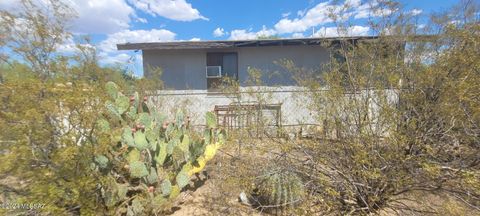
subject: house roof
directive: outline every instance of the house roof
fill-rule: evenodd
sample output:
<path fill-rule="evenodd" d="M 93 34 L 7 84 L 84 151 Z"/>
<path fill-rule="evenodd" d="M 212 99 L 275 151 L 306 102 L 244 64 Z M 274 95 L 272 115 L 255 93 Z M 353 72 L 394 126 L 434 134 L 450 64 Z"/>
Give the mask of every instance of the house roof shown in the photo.
<path fill-rule="evenodd" d="M 134 43 L 117 44 L 117 50 L 170 50 L 193 49 L 215 49 L 224 48 L 247 47 L 281 46 L 300 45 L 321 45 L 325 42 L 355 41 L 364 40 L 370 41 L 381 38 L 379 36 L 353 36 L 351 37 L 333 37 L 311 38 L 301 38 L 279 39 L 265 39 L 243 40 L 223 40 L 201 41 L 184 41 L 162 42 Z M 438 36 L 436 35 L 420 35 L 402 36 L 398 37 L 398 36 L 391 35 L 389 36 L 381 36 L 384 38 L 388 38 L 405 42 L 408 41 L 430 41 Z"/>
<path fill-rule="evenodd" d="M 280 46 L 299 45 L 320 45 L 324 42 L 332 42 L 350 40 L 368 40 L 377 39 L 379 36 L 357 36 L 355 37 L 334 37 L 312 38 L 281 39 L 266 39 L 244 40 L 228 40 L 206 41 L 185 41 L 163 42 L 137 43 L 131 43 L 117 44 L 117 50 L 149 50 L 192 49 L 214 49 L 223 48 L 246 47 Z"/>

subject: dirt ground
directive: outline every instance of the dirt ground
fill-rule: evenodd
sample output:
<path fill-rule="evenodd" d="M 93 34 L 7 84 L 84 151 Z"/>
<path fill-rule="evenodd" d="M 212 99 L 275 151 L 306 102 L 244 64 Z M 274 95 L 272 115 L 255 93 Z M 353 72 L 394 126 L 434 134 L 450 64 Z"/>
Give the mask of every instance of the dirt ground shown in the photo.
<path fill-rule="evenodd" d="M 188 191 L 183 193 L 178 204 L 171 216 L 205 216 L 216 215 L 261 216 L 266 214 L 240 203 L 237 196 L 233 194 L 222 194 L 217 186 L 214 179 L 204 181 L 206 182 L 194 191 Z M 381 216 L 406 215 L 432 215 L 473 216 L 480 216 L 480 212 L 471 209 L 467 206 L 455 199 L 441 194 L 427 193 L 422 193 L 409 194 L 410 201 L 403 202 L 409 206 L 400 211 L 387 210 L 383 210 L 377 214 Z M 416 211 L 410 211 L 408 208 L 416 209 Z"/>
<path fill-rule="evenodd" d="M 189 191 L 183 194 L 182 194 L 180 205 L 174 209 L 174 212 L 170 215 L 175 216 L 189 216 L 224 215 L 238 215 L 242 216 L 253 215 L 263 215 L 251 208 L 242 204 L 238 201 L 238 197 L 233 196 L 229 197 L 218 193 L 219 192 L 215 185 L 214 180 L 207 180 L 204 185 L 200 187 L 194 191 Z"/>
<path fill-rule="evenodd" d="M 172 216 L 187 216 L 221 215 L 257 216 L 264 215 L 261 211 L 241 203 L 239 200 L 239 196 L 247 182 L 233 182 L 236 180 L 242 179 L 242 177 L 236 175 L 241 173 L 248 175 L 254 173 L 259 166 L 263 163 L 262 159 L 257 157 L 262 154 L 251 154 L 247 151 L 239 152 L 237 146 L 233 145 L 228 147 L 226 146 L 216 153 L 215 157 L 207 166 L 204 172 L 200 175 L 200 179 L 195 186 L 191 184 L 189 189 L 182 193 L 176 206 L 173 210 Z M 239 163 L 243 163 L 246 161 L 251 161 L 248 165 Z"/>
<path fill-rule="evenodd" d="M 240 152 L 238 146 L 231 146 L 218 152 L 213 161 L 207 166 L 205 171 L 201 176 L 201 181 L 197 181 L 197 185 L 191 185 L 190 189 L 182 193 L 176 206 L 170 215 L 177 216 L 232 215 L 246 216 L 247 215 L 259 216 L 264 215 L 270 215 L 239 202 L 239 196 L 242 190 L 245 185 L 237 185 L 231 182 L 229 177 L 233 177 L 238 179 L 237 173 L 244 173 L 253 174 L 266 162 L 262 160 L 269 156 L 256 151 L 257 154 L 247 151 Z M 430 192 L 415 192 L 405 196 L 403 210 L 382 210 L 377 214 L 382 216 L 399 215 L 457 215 L 461 216 L 465 215 L 480 216 L 480 211 L 476 211 L 457 199 L 453 197 L 440 193 Z M 242 164 L 249 160 L 249 165 Z M 253 172 L 246 171 L 245 166 Z"/>

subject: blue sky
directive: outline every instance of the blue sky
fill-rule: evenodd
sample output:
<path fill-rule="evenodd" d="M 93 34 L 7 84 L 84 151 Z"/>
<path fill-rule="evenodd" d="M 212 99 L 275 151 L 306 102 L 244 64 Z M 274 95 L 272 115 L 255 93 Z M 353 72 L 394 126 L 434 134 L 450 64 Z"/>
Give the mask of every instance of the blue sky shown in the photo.
<path fill-rule="evenodd" d="M 142 76 L 141 61 L 141 52 L 117 51 L 114 44 L 129 42 L 152 42 L 182 40 L 211 40 L 252 39 L 261 35 L 266 36 L 275 35 L 286 38 L 295 37 L 311 37 L 314 31 L 316 37 L 329 36 L 335 36 L 336 32 L 327 16 L 327 9 L 333 5 L 332 1 L 324 0 L 66 0 L 77 11 L 78 17 L 71 23 L 71 30 L 76 36 L 85 35 L 91 36 L 100 57 L 102 64 L 119 64 L 131 70 L 137 75 Z M 356 35 L 362 35 L 371 34 L 365 20 L 369 16 L 374 16 L 367 6 L 376 0 L 346 0 L 339 3 L 352 5 L 349 20 L 352 24 L 349 34 Z M 445 10 L 457 4 L 460 0 L 400 0 L 406 10 L 420 17 L 425 16 L 431 12 Z M 0 0 L 0 9 L 12 10 L 16 8 L 19 0 Z M 73 51 L 75 39 L 73 39 L 59 49 L 66 52 Z M 47 0 L 35 0 L 42 3 Z"/>

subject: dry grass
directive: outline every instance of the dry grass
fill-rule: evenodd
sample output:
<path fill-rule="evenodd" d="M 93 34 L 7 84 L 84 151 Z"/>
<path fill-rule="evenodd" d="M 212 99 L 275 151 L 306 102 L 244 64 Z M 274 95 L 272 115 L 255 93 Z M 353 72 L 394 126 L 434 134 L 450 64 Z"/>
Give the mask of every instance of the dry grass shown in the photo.
<path fill-rule="evenodd" d="M 390 209 L 382 210 L 379 215 L 436 215 L 441 215 L 464 216 L 468 215 L 475 216 L 480 215 L 480 212 L 477 211 L 471 208 L 464 203 L 457 199 L 447 194 L 440 192 L 425 192 L 412 192 L 407 194 L 403 196 L 402 204 L 397 205 L 402 209 L 395 211 Z"/>
<path fill-rule="evenodd" d="M 260 173 L 262 169 L 268 166 L 281 153 L 282 144 L 285 140 L 256 139 L 248 140 L 243 139 L 242 141 L 235 140 L 222 148 L 217 154 L 214 160 L 207 167 L 205 171 L 201 176 L 202 182 L 197 189 L 188 190 L 182 194 L 176 207 L 171 215 L 177 216 L 186 215 L 271 215 L 272 212 L 264 211 L 247 206 L 239 202 L 238 197 L 242 191 L 248 192 L 252 187 L 253 178 Z M 476 211 L 453 197 L 441 193 L 431 192 L 413 192 L 402 196 L 402 204 L 397 204 L 401 210 L 384 209 L 377 214 L 379 215 L 480 215 L 480 212 Z M 273 213 L 279 215 L 312 215 L 312 212 L 336 215 L 324 207 L 318 197 L 307 197 L 297 208 Z"/>

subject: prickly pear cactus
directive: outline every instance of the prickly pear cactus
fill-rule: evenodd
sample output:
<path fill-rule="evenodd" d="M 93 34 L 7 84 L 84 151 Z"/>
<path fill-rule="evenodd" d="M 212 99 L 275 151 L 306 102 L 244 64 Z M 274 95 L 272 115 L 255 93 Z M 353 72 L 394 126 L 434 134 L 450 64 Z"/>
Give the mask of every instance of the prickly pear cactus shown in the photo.
<path fill-rule="evenodd" d="M 294 172 L 287 170 L 279 168 L 269 168 L 264 170 L 263 174 L 257 178 L 256 187 L 254 197 L 255 204 L 261 207 L 280 208 L 288 206 L 292 206 L 301 201 L 305 194 L 305 190 L 302 181 Z"/>
<path fill-rule="evenodd" d="M 189 119 L 184 117 L 184 113 L 179 110 L 175 116 L 167 116 L 157 112 L 150 107 L 145 96 L 142 101 L 137 92 L 128 97 L 121 93 L 116 83 L 110 82 L 106 84 L 106 91 L 110 98 L 106 103 L 106 111 L 97 122 L 97 135 L 100 144 L 97 149 L 99 153 L 93 160 L 93 167 L 99 174 L 102 180 L 100 187 L 101 195 L 106 205 L 114 214 L 129 215 L 154 214 L 169 208 L 171 203 L 192 180 L 192 176 L 202 171 L 209 160 L 213 158 L 217 150 L 225 141 L 225 131 L 217 127 L 215 114 L 211 113 L 206 113 L 207 127 L 203 134 L 197 134 L 188 127 Z"/>

